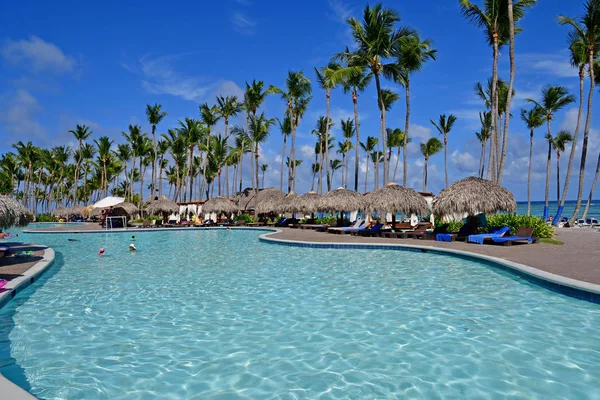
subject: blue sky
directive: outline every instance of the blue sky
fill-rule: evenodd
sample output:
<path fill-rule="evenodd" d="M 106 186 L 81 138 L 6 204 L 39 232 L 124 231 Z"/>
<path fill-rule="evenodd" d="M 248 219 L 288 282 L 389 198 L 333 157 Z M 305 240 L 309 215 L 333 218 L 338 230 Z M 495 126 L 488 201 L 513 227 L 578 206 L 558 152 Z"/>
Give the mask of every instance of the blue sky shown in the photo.
<path fill-rule="evenodd" d="M 18 140 L 32 140 L 41 147 L 75 143 L 68 131 L 81 122 L 91 127 L 96 138 L 105 134 L 122 143 L 121 133 L 133 122 L 150 131 L 144 115 L 145 104 L 159 102 L 169 114 L 157 131 L 164 132 L 185 117 L 198 118 L 198 104 L 205 102 L 214 103 L 216 95 L 242 95 L 245 81 L 256 79 L 281 87 L 289 70 L 302 70 L 314 81 L 314 67 L 325 65 L 332 55 L 352 43 L 345 20 L 350 16 L 360 16 L 366 3 L 346 0 L 303 1 L 302 8 L 287 2 L 247 0 L 226 0 L 219 2 L 186 2 L 175 5 L 154 1 L 127 5 L 123 2 L 5 2 L 0 18 L 0 152 L 5 152 Z M 426 2 L 386 1 L 383 6 L 397 8 L 404 23 L 433 40 L 439 56 L 412 79 L 411 147 L 409 153 L 409 185 L 422 189 L 422 161 L 417 144 L 436 134 L 429 120 L 437 120 L 441 113 L 454 113 L 459 119 L 450 135 L 448 156 L 451 181 L 477 173 L 480 147 L 474 135 L 478 128 L 478 112 L 484 109 L 472 90 L 476 82 L 485 82 L 491 74 L 491 53 L 481 32 L 461 16 L 457 0 L 430 0 Z M 578 81 L 576 71 L 569 66 L 565 40 L 567 29 L 556 24 L 557 14 L 578 16 L 583 10 L 583 1 L 543 0 L 526 14 L 516 45 L 517 69 L 507 168 L 503 183 L 522 200 L 526 195 L 528 133 L 518 116 L 528 97 L 538 98 L 544 84 L 565 85 L 577 96 Z M 315 139 L 310 133 L 318 116 L 325 114 L 325 94 L 314 85 L 314 97 L 298 131 L 298 159 L 304 159 L 297 186 L 300 193 L 310 189 L 310 166 Z M 379 122 L 374 84 L 360 97 L 361 137 L 377 136 Z M 270 164 L 265 186 L 278 186 L 282 138 L 276 128 L 261 151 L 261 162 Z M 536 132 L 533 200 L 543 200 L 547 148 L 542 130 Z M 585 198 L 588 193 L 600 148 L 599 115 L 593 117 L 587 169 Z M 332 117 L 335 123 L 352 116 L 352 99 L 337 89 L 332 95 Z M 443 154 L 431 158 L 428 189 L 438 192 L 443 186 Z M 557 114 L 552 133 L 561 129 L 574 130 L 577 104 Z M 388 127 L 404 127 L 404 101 L 397 102 L 388 115 Z M 281 117 L 286 105 L 276 96 L 267 99 L 263 110 L 271 117 Z M 508 79 L 508 48 L 501 56 L 501 77 Z M 403 95 L 403 89 L 388 81 L 384 86 Z M 569 198 L 576 198 L 576 184 L 572 182 Z M 564 175 L 568 156 L 564 156 L 562 170 Z M 552 173 L 557 169 L 553 158 Z M 339 173 L 334 186 L 339 186 Z"/>

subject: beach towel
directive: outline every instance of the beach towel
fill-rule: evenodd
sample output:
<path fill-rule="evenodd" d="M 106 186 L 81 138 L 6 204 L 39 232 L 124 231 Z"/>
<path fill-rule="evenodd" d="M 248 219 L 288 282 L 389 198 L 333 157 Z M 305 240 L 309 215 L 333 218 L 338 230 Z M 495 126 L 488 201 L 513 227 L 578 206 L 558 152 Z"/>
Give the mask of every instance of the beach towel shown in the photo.
<path fill-rule="evenodd" d="M 483 244 L 486 238 L 502 237 L 505 234 L 511 229 L 505 226 L 505 227 L 491 229 L 489 233 L 481 234 L 469 235 L 467 239 L 469 243 Z"/>
<path fill-rule="evenodd" d="M 451 242 L 452 240 L 452 234 L 446 233 L 439 233 L 441 234 L 436 234 L 436 241 L 447 242 Z"/>
<path fill-rule="evenodd" d="M 515 241 L 526 240 L 530 243 L 534 240 L 530 237 L 512 236 L 508 236 L 510 237 L 494 237 L 490 238 L 495 242 L 498 243 L 503 243 L 511 241 Z"/>

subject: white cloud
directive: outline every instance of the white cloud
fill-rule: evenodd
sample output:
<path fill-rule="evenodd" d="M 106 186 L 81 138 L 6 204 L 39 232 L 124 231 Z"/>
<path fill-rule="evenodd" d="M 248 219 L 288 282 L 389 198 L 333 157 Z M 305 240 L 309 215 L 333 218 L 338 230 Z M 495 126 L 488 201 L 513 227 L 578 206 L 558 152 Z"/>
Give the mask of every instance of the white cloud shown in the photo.
<path fill-rule="evenodd" d="M 52 43 L 47 42 L 36 36 L 30 36 L 29 40 L 24 39 L 15 41 L 11 40 L 7 40 L 0 52 L 5 60 L 11 64 L 20 65 L 24 65 L 35 72 L 46 71 L 52 71 L 62 73 L 70 72 L 74 70 L 76 63 L 74 58 L 65 54 L 59 47 Z"/>
<path fill-rule="evenodd" d="M 19 90 L 14 93 L 4 95 L 0 97 L 0 122 L 5 128 L 9 132 L 20 140 L 36 138 L 39 139 L 45 139 L 45 129 L 35 118 L 43 109 L 35 97 L 25 90 Z"/>
<path fill-rule="evenodd" d="M 517 56 L 517 60 L 524 66 L 519 70 L 527 72 L 527 71 L 540 73 L 550 76 L 569 78 L 577 77 L 578 71 L 570 65 L 569 56 L 565 51 L 551 54 L 538 53 L 526 54 L 521 54 Z"/>
<path fill-rule="evenodd" d="M 353 15 L 353 9 L 343 2 L 339 0 L 329 0 L 328 3 L 330 9 L 333 15 L 332 16 L 335 20 L 343 24 L 346 24 L 348 19 Z"/>
<path fill-rule="evenodd" d="M 231 17 L 231 22 L 233 26 L 233 29 L 239 33 L 246 35 L 251 35 L 255 33 L 256 23 L 244 13 L 240 12 L 235 12 Z"/>
<path fill-rule="evenodd" d="M 459 152 L 458 150 L 454 150 L 450 156 L 450 160 L 457 170 L 466 174 L 472 175 L 476 175 L 479 165 L 479 160 L 474 157 L 471 153 L 467 152 Z"/>
<path fill-rule="evenodd" d="M 426 127 L 418 124 L 410 124 L 409 131 L 409 136 L 413 141 L 407 145 L 407 151 L 408 155 L 420 155 L 420 142 L 426 142 L 432 136 L 431 133 L 432 132 L 431 128 Z"/>
<path fill-rule="evenodd" d="M 153 58 L 148 55 L 142 56 L 134 66 L 125 64 L 122 66 L 131 72 L 141 76 L 142 82 L 142 86 L 148 93 L 159 94 L 165 94 L 180 97 L 186 100 L 198 102 L 206 98 L 213 98 L 220 95 L 235 95 L 239 98 L 243 97 L 243 90 L 231 80 L 213 80 L 212 83 L 209 79 L 190 76 L 186 76 L 175 69 L 174 64 L 188 54 L 180 54 L 178 55 L 169 55 Z"/>
<path fill-rule="evenodd" d="M 314 146 L 306 145 L 302 145 L 300 148 L 300 153 L 305 157 L 314 157 Z"/>

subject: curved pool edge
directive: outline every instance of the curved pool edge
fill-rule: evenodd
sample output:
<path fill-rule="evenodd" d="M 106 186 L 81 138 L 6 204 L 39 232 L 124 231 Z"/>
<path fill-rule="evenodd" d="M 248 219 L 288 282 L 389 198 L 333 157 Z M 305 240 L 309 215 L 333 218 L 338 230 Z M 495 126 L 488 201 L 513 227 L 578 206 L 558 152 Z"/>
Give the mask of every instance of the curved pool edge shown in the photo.
<path fill-rule="evenodd" d="M 3 289 L 10 289 L 0 294 L 0 309 L 4 306 L 20 292 L 35 282 L 49 267 L 53 265 L 55 257 L 55 253 L 52 248 L 48 247 L 44 249 L 43 258 L 26 271 L 21 276 L 10 281 Z M 0 391 L 7 399 L 22 400 L 32 400 L 37 398 L 23 389 L 6 378 L 0 372 Z"/>
<path fill-rule="evenodd" d="M 274 238 L 269 236 L 282 232 L 282 230 L 270 228 L 271 232 L 260 235 L 258 240 L 275 244 L 300 247 L 328 248 L 376 249 L 398 250 L 428 252 L 445 255 L 462 257 L 486 262 L 520 276 L 537 285 L 562 294 L 594 303 L 600 304 L 600 285 L 578 280 L 538 269 L 527 265 L 518 263 L 497 257 L 460 250 L 421 245 L 377 243 L 365 243 L 315 242 Z"/>

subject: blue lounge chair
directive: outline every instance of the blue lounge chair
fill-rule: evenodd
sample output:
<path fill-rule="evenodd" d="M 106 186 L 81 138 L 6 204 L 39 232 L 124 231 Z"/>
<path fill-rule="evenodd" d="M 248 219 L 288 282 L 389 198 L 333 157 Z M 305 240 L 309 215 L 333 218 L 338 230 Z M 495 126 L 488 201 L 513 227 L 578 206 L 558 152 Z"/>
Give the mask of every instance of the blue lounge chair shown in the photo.
<path fill-rule="evenodd" d="M 358 219 L 352 226 L 348 227 L 336 227 L 328 228 L 327 232 L 332 233 L 343 234 L 347 233 L 356 232 L 362 229 L 361 227 L 363 226 L 364 222 L 363 220 Z"/>
<path fill-rule="evenodd" d="M 381 230 L 384 224 L 378 223 L 371 228 L 367 228 L 359 230 L 355 233 L 362 236 L 372 236 L 376 234 L 380 233 Z"/>
<path fill-rule="evenodd" d="M 483 244 L 486 239 L 491 239 L 495 237 L 502 237 L 510 231 L 510 227 L 505 226 L 504 227 L 491 229 L 489 233 L 470 235 L 468 236 L 467 241 L 470 243 Z"/>
<path fill-rule="evenodd" d="M 440 233 L 436 235 L 436 241 L 452 242 L 458 240 L 466 240 L 469 235 L 475 234 L 477 229 L 477 225 L 473 224 L 464 224 L 458 232 L 450 233 Z"/>
<path fill-rule="evenodd" d="M 533 241 L 532 235 L 535 228 L 525 228 L 521 227 L 523 228 L 519 228 L 514 236 L 502 237 L 492 237 L 491 240 L 496 243 L 499 243 L 505 246 L 509 246 L 516 242 L 523 242 L 532 243 Z"/>

